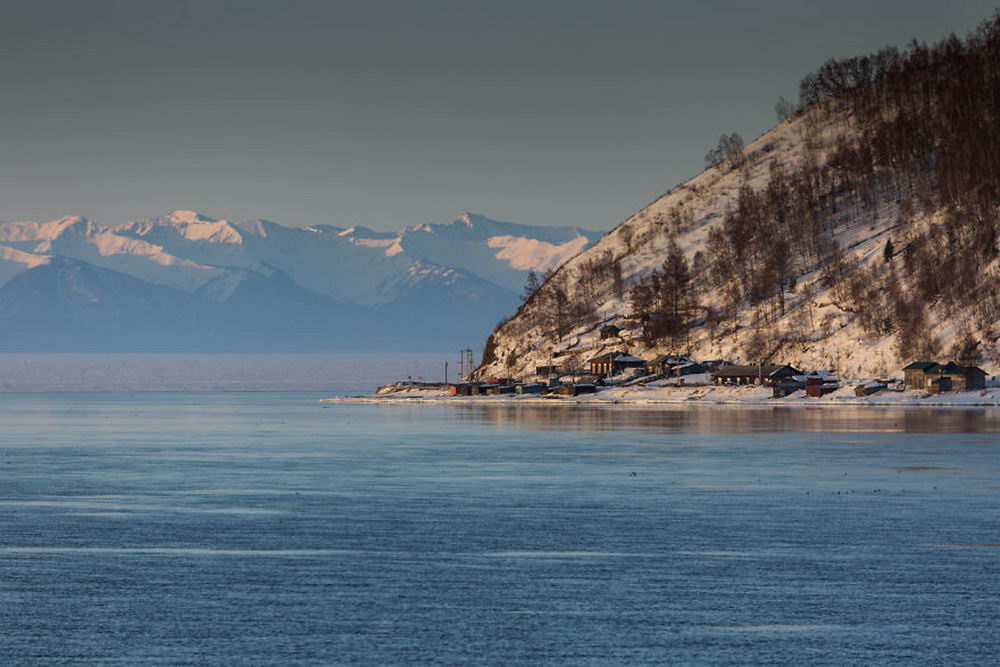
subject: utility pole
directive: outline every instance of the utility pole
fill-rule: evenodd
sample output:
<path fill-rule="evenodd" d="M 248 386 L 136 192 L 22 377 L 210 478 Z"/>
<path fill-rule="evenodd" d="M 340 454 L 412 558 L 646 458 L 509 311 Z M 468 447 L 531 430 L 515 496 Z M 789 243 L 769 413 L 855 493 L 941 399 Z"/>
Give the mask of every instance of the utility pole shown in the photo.
<path fill-rule="evenodd" d="M 448 365 L 449 365 L 447 360 L 445 360 L 444 363 L 444 384 L 448 385 Z"/>
<path fill-rule="evenodd" d="M 472 349 L 468 348 L 460 350 L 460 376 L 466 381 L 475 369 Z"/>

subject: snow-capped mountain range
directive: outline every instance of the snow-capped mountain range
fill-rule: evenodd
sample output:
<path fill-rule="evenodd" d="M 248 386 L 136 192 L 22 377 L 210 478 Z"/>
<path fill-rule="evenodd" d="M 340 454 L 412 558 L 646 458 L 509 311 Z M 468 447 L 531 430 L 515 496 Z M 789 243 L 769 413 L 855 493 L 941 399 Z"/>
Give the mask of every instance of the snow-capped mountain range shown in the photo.
<path fill-rule="evenodd" d="M 341 350 L 444 350 L 478 343 L 498 320 L 516 310 L 528 270 L 543 272 L 557 267 L 594 243 L 602 234 L 576 228 L 518 225 L 467 213 L 446 224 L 422 224 L 389 234 L 361 227 L 342 228 L 323 224 L 294 229 L 266 220 L 238 221 L 219 220 L 181 209 L 165 216 L 114 225 L 101 225 L 76 215 L 47 222 L 0 222 L 0 349 L 9 350 Z"/>

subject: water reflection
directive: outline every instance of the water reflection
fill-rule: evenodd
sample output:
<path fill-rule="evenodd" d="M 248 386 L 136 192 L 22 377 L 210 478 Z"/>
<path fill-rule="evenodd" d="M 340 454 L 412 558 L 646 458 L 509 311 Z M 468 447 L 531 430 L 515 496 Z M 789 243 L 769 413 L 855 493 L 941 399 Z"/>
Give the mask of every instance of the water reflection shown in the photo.
<path fill-rule="evenodd" d="M 658 406 L 654 408 L 624 406 L 522 405 L 455 404 L 444 406 L 459 420 L 528 427 L 540 430 L 611 431 L 650 429 L 695 433 L 798 432 L 813 433 L 967 433 L 1000 432 L 1000 410 L 989 408 L 823 407 L 811 408 L 790 407 L 682 406 Z"/>
<path fill-rule="evenodd" d="M 998 411 L 878 408 L 607 407 L 427 404 L 320 404 L 323 394 L 78 395 L 5 395 L 0 403 L 0 457 L 4 484 L 0 499 L 0 612 L 5 664 L 32 664 L 42 655 L 57 663 L 198 664 L 230 664 L 236 654 L 248 664 L 471 664 L 497 657 L 506 664 L 614 662 L 651 664 L 799 662 L 830 654 L 850 663 L 994 664 L 1000 647 L 995 630 L 1000 589 Z"/>

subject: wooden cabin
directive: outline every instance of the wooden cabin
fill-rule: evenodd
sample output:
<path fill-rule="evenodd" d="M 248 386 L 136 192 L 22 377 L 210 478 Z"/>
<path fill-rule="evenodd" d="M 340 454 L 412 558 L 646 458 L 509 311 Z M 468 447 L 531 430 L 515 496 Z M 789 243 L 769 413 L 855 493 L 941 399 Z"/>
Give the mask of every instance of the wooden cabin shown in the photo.
<path fill-rule="evenodd" d="M 932 394 L 936 394 L 953 390 L 953 386 L 951 378 L 946 376 L 939 376 L 929 380 L 926 385 L 926 390 Z"/>
<path fill-rule="evenodd" d="M 797 375 L 803 375 L 800 371 L 789 365 L 762 364 L 764 365 L 732 365 L 720 367 L 713 372 L 714 382 L 718 385 L 735 385 L 758 384 L 773 386 L 783 380 L 789 379 Z"/>
<path fill-rule="evenodd" d="M 986 372 L 980 368 L 973 366 L 960 366 L 952 360 L 938 369 L 940 376 L 951 378 L 952 386 L 954 391 L 965 391 L 985 388 Z"/>
<path fill-rule="evenodd" d="M 646 363 L 646 369 L 649 374 L 658 375 L 665 377 L 680 377 L 695 374 L 708 373 L 710 370 L 705 364 L 693 361 L 689 357 L 670 355 L 661 355 Z"/>
<path fill-rule="evenodd" d="M 917 390 L 926 390 L 935 393 L 942 391 L 967 391 L 985 388 L 986 372 L 980 368 L 973 366 L 962 366 L 953 361 L 942 364 L 930 361 L 918 361 L 910 364 L 903 369 L 906 388 Z M 940 383 L 932 389 L 931 384 L 942 377 L 950 379 L 949 389 L 943 389 Z"/>
<path fill-rule="evenodd" d="M 936 362 L 930 361 L 918 361 L 910 364 L 903 368 L 904 380 L 907 388 L 921 390 L 926 389 L 929 379 L 933 379 L 940 365 Z"/>
<path fill-rule="evenodd" d="M 773 398 L 782 398 L 787 396 L 806 387 L 806 385 L 801 381 L 789 378 L 778 382 L 773 385 Z"/>
<path fill-rule="evenodd" d="M 696 363 L 688 357 L 677 355 L 660 355 L 651 360 L 647 361 L 646 367 L 648 374 L 667 375 L 675 374 L 674 370 L 677 366 L 681 366 Z"/>
<path fill-rule="evenodd" d="M 807 384 L 805 388 L 806 395 L 812 398 L 819 398 L 838 389 L 839 385 L 831 383 L 823 384 L 825 383 L 817 383 L 815 384 Z"/>
<path fill-rule="evenodd" d="M 815 398 L 819 398 L 827 394 L 838 390 L 840 386 L 839 382 L 835 377 L 814 371 L 806 375 L 803 380 L 805 385 L 805 391 L 807 396 Z"/>
<path fill-rule="evenodd" d="M 673 376 L 684 376 L 711 372 L 709 368 L 703 364 L 696 362 L 690 362 L 692 363 L 682 364 L 673 368 L 671 374 Z"/>
<path fill-rule="evenodd" d="M 854 390 L 855 396 L 862 397 L 871 395 L 886 390 L 888 386 L 885 382 L 879 381 L 874 381 L 863 384 L 857 385 Z"/>
<path fill-rule="evenodd" d="M 646 365 L 646 361 L 623 352 L 609 352 L 594 358 L 588 362 L 590 366 L 591 374 L 600 377 L 605 377 L 617 375 L 626 370 L 632 368 L 645 369 Z"/>

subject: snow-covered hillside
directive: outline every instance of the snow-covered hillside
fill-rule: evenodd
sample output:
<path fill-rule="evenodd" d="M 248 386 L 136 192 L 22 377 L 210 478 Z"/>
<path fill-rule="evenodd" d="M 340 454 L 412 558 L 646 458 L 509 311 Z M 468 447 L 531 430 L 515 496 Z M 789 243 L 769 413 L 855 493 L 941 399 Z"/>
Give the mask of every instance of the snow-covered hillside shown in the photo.
<path fill-rule="evenodd" d="M 320 225 L 298 229 L 263 220 L 243 221 L 216 220 L 191 211 L 180 210 L 164 216 L 115 225 L 101 225 L 77 216 L 46 222 L 0 222 L 0 301 L 8 307 L 0 316 L 0 349 L 44 349 L 33 344 L 31 330 L 48 327 L 100 331 L 101 309 L 91 310 L 84 328 L 75 301 L 111 307 L 117 318 L 130 322 L 129 309 L 115 310 L 113 300 L 125 292 L 102 288 L 114 282 L 126 284 L 132 299 L 145 289 L 148 303 L 164 302 L 164 294 L 175 295 L 170 307 L 198 311 L 206 326 L 202 332 L 194 324 L 183 333 L 196 336 L 180 349 L 199 349 L 211 339 L 211 349 L 226 348 L 218 339 L 239 332 L 249 348 L 288 348 L 294 340 L 309 338 L 311 349 L 338 349 L 343 342 L 353 349 L 406 347 L 443 349 L 476 343 L 497 321 L 515 310 L 529 269 L 542 272 L 555 267 L 599 238 L 600 234 L 577 229 L 508 224 L 467 213 L 450 223 L 413 226 L 394 233 Z M 287 327 L 297 331 L 286 340 L 276 322 L 264 327 L 272 341 L 253 336 L 255 307 L 260 318 L 285 317 Z M 161 311 L 155 327 L 141 326 L 147 339 L 165 325 L 164 337 L 169 338 L 171 316 Z M 19 302 L 39 293 L 60 295 L 44 306 Z M 82 344 L 68 333 L 58 348 L 101 347 L 97 342 Z M 162 349 L 162 342 L 139 340 L 134 348 Z M 316 329 L 315 334 L 303 336 L 305 329 Z M 175 313 L 178 322 L 190 314 Z"/>
<path fill-rule="evenodd" d="M 586 368 L 587 359 L 618 349 L 644 358 L 683 352 L 699 359 L 788 363 L 804 369 L 832 369 L 849 379 L 895 374 L 915 358 L 962 358 L 995 373 L 1000 357 L 1000 250 L 997 241 L 1000 184 L 994 150 L 986 148 L 997 134 L 997 103 L 980 82 L 1000 78 L 994 55 L 1000 43 L 1000 19 L 962 45 L 947 41 L 930 49 L 919 44 L 902 54 L 890 48 L 866 60 L 832 61 L 803 81 L 807 92 L 833 81 L 841 87 L 808 98 L 803 109 L 727 159 L 668 192 L 618 226 L 588 250 L 569 260 L 487 343 L 479 377 L 528 375 L 552 363 L 568 371 Z M 674 304 L 658 334 L 650 324 L 657 300 Z M 621 328 L 620 334 L 602 338 L 599 329 L 609 323 Z"/>

